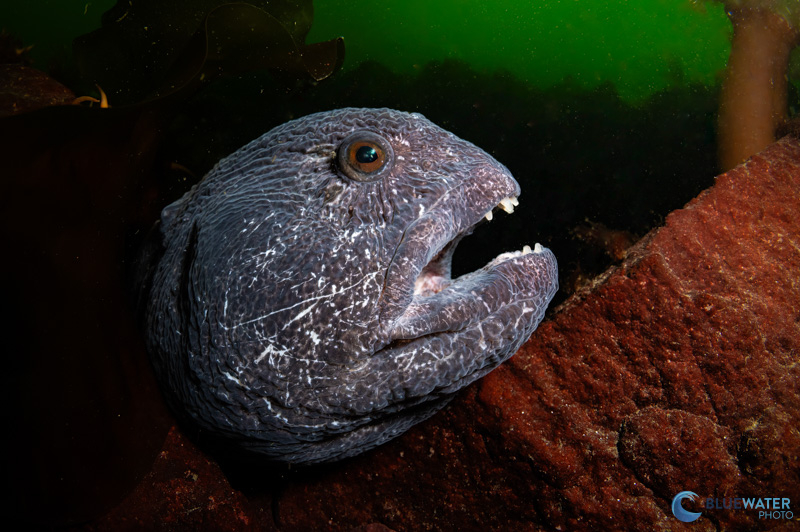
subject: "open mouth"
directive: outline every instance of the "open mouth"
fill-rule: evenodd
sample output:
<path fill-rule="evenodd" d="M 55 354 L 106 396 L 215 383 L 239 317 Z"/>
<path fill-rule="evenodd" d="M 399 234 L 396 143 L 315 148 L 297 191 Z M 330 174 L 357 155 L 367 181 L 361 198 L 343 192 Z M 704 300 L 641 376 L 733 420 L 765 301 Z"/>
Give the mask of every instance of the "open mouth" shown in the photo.
<path fill-rule="evenodd" d="M 552 252 L 537 243 L 533 248 L 526 245 L 522 250 L 502 253 L 481 268 L 453 279 L 451 275 L 453 254 L 459 242 L 473 231 L 478 224 L 493 218 L 495 209 L 512 213 L 518 202 L 514 193 L 520 192 L 517 183 L 509 178 L 506 182 L 477 194 L 462 204 L 450 203 L 427 213 L 410 226 L 387 274 L 383 314 L 388 327 L 386 341 L 392 347 L 442 333 L 459 335 L 493 316 L 492 320 L 507 316 L 506 330 L 501 336 L 516 337 L 529 329 L 528 336 L 541 319 L 545 308 L 557 289 L 557 265 Z"/>
<path fill-rule="evenodd" d="M 501 210 L 511 214 L 519 203 L 516 196 L 509 196 L 500 200 L 495 207 L 486 212 L 483 217 L 464 231 L 458 234 L 449 242 L 425 265 L 415 281 L 413 295 L 425 297 L 437 294 L 452 283 L 452 259 L 457 245 L 463 238 L 470 235 L 478 225 L 493 220 L 494 212 Z M 492 263 L 532 252 L 530 246 L 526 245 L 521 252 L 512 252 L 504 253 L 494 259 Z"/>

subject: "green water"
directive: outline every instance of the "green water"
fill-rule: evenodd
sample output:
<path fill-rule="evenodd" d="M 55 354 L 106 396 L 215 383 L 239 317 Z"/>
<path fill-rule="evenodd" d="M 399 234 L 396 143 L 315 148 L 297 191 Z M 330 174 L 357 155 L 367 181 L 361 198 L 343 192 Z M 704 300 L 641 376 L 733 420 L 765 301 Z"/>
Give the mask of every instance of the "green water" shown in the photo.
<path fill-rule="evenodd" d="M 567 0 L 543 2 L 512 0 L 483 1 L 479 0 L 412 0 L 379 2 L 356 0 L 321 0 L 314 3 L 315 17 L 308 43 L 343 35 L 346 40 L 346 70 L 369 58 L 387 65 L 399 73 L 412 72 L 430 60 L 458 58 L 483 71 L 506 69 L 530 84 L 544 88 L 568 79 L 582 87 L 591 88 L 606 82 L 613 84 L 624 99 L 637 101 L 671 85 L 699 82 L 709 86 L 717 83 L 728 56 L 731 27 L 720 3 L 685 0 Z M 34 44 L 33 56 L 40 68 L 52 61 L 69 57 L 71 39 L 99 26 L 100 14 L 113 4 L 113 0 L 52 0 L 22 3 L 3 2 L 0 8 L 0 20 L 5 28 L 22 37 L 26 44 Z"/>
<path fill-rule="evenodd" d="M 31 0 L 26 2 L 14 1 L 0 2 L 0 28 L 22 39 L 24 46 L 33 45 L 31 55 L 37 67 L 47 70 L 51 62 L 62 62 L 70 59 L 72 52 L 72 42 L 74 38 L 100 27 L 102 14 L 117 2 L 114 0 Z"/>
<path fill-rule="evenodd" d="M 695 3 L 689 0 L 569 0 L 542 2 L 503 0 L 488 2 L 477 0 L 412 0 L 381 3 L 349 0 L 315 1 L 315 20 L 308 41 L 313 42 L 344 35 L 347 48 L 345 69 L 367 59 L 379 61 L 400 72 L 413 70 L 431 59 L 458 58 L 481 70 L 506 69 L 535 86 L 547 87 L 569 78 L 580 86 L 590 88 L 606 82 L 612 83 L 624 99 L 639 100 L 671 85 L 698 82 L 708 85 L 715 84 L 725 66 L 730 47 L 731 25 L 720 3 Z"/>

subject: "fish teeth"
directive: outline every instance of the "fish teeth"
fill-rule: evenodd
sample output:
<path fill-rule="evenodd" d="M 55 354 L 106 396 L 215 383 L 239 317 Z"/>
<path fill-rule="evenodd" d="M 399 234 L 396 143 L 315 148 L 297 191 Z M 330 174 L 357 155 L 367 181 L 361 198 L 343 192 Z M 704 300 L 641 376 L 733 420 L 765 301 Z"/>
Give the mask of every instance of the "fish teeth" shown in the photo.
<path fill-rule="evenodd" d="M 496 206 L 508 213 L 514 213 L 514 207 L 520 205 L 516 197 L 504 197 Z M 491 221 L 493 218 L 492 209 L 483 216 L 487 219 L 485 220 Z"/>
<path fill-rule="evenodd" d="M 522 254 L 525 255 L 532 253 L 532 250 L 530 246 L 529 245 L 525 245 L 522 249 Z M 537 245 L 538 247 L 538 242 Z"/>
<path fill-rule="evenodd" d="M 500 201 L 498 206 L 506 212 L 509 213 L 514 213 L 514 207 L 520 205 L 516 197 L 507 197 L 500 200 Z"/>

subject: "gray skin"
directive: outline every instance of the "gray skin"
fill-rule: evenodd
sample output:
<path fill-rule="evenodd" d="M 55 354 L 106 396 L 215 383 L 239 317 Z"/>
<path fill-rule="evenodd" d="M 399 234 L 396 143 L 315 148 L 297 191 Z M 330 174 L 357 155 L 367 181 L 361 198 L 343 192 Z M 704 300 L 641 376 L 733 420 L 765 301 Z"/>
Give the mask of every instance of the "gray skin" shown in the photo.
<path fill-rule="evenodd" d="M 148 254 L 143 310 L 146 341 L 165 396 L 178 417 L 205 433 L 276 461 L 303 464 L 332 461 L 355 455 L 393 438 L 442 407 L 451 394 L 484 375 L 511 356 L 536 328 L 557 288 L 557 269 L 554 254 L 537 244 L 533 251 L 505 253 L 478 271 L 451 280 L 451 259 L 456 243 L 505 198 L 519 195 L 519 186 L 507 169 L 482 150 L 438 127 L 420 115 L 391 110 L 350 108 L 312 115 L 281 125 L 224 159 L 184 197 L 164 209 Z M 383 165 L 367 160 L 383 153 Z"/>

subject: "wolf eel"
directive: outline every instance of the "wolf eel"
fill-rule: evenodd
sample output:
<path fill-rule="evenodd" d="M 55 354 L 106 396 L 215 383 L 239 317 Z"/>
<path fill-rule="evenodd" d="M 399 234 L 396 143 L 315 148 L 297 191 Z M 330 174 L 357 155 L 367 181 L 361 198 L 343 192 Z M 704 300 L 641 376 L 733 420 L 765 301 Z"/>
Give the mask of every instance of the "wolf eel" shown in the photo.
<path fill-rule="evenodd" d="M 166 399 L 178 417 L 202 433 L 281 463 L 307 464 L 333 461 L 363 452 L 393 438 L 440 409 L 454 392 L 483 376 L 512 355 L 533 333 L 558 287 L 556 257 L 540 245 L 502 254 L 475 272 L 451 279 L 451 261 L 457 242 L 497 208 L 512 212 L 521 189 L 508 170 L 482 150 L 433 124 L 422 116 L 388 109 L 345 109 L 311 115 L 282 124 L 222 160 L 181 199 L 164 208 L 144 256 L 143 323 L 147 346 Z"/>

